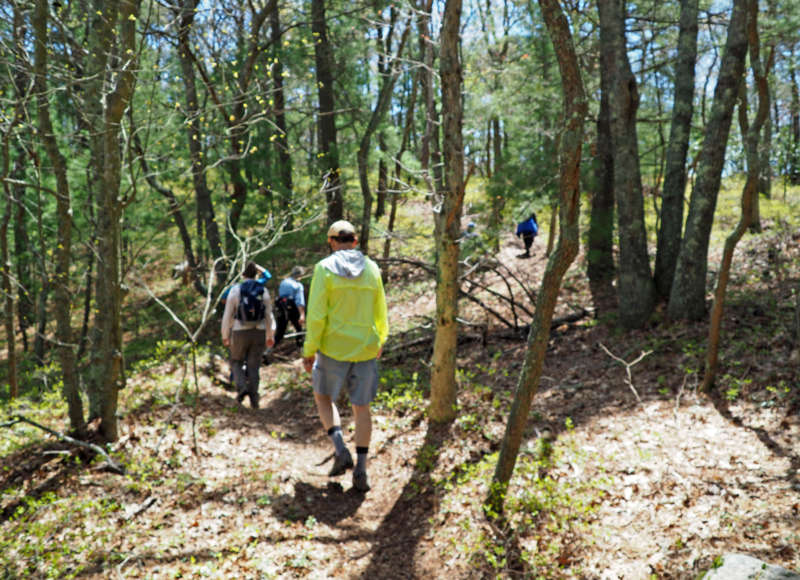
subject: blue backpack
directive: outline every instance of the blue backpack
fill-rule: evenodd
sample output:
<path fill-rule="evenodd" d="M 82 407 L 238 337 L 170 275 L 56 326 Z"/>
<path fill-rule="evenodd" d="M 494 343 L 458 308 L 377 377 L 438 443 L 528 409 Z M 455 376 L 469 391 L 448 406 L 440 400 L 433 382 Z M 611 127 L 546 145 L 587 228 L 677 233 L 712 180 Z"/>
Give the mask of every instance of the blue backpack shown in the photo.
<path fill-rule="evenodd" d="M 244 280 L 239 287 L 240 291 L 239 304 L 236 314 L 236 318 L 241 321 L 254 322 L 265 319 L 265 306 L 263 300 L 264 286 L 256 280 Z"/>

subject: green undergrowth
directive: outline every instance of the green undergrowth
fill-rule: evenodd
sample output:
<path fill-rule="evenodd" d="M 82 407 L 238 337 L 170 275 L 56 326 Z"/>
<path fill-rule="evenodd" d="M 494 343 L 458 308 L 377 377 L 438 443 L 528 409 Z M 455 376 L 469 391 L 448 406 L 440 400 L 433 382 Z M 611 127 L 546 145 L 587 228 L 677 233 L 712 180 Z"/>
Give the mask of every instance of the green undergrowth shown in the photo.
<path fill-rule="evenodd" d="M 597 472 L 597 459 L 579 448 L 572 437 L 570 428 L 555 441 L 537 438 L 521 450 L 505 499 L 503 517 L 493 513 L 484 503 L 497 459 L 496 453 L 486 455 L 479 461 L 445 475 L 435 483 L 442 491 L 441 509 L 432 520 L 444 546 L 443 559 L 456 558 L 481 571 L 481 577 L 561 578 L 567 573 L 580 578 L 581 568 L 578 556 L 582 542 L 590 541 L 593 533 L 594 514 L 610 481 L 604 475 L 586 481 L 582 476 L 583 470 L 591 463 Z"/>

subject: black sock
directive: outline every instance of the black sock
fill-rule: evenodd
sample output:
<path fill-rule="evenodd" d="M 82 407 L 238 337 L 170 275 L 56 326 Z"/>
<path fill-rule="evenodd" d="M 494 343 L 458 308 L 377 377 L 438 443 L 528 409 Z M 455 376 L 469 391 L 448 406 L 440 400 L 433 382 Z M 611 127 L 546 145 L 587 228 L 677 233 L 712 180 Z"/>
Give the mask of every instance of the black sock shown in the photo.
<path fill-rule="evenodd" d="M 327 432 L 333 443 L 335 447 L 335 452 L 337 456 L 343 453 L 345 449 L 345 445 L 343 439 L 341 428 L 340 426 L 332 426 Z"/>
<path fill-rule="evenodd" d="M 356 446 L 357 457 L 357 461 L 355 469 L 357 471 L 366 471 L 368 447 L 360 447 Z"/>

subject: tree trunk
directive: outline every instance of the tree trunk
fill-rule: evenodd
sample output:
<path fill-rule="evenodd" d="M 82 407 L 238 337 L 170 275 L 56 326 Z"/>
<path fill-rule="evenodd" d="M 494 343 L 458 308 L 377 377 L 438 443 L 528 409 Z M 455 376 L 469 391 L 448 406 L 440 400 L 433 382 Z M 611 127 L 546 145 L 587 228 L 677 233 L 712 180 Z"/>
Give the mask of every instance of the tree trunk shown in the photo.
<path fill-rule="evenodd" d="M 677 58 L 675 66 L 675 84 L 671 125 L 666 164 L 666 172 L 662 196 L 661 221 L 658 238 L 654 277 L 657 291 L 664 300 L 668 299 L 680 248 L 687 174 L 686 163 L 691 131 L 697 49 L 698 19 L 698 0 L 681 0 L 681 6 Z"/>
<path fill-rule="evenodd" d="M 639 328 L 646 323 L 654 307 L 655 289 L 649 263 L 644 215 L 644 205 L 640 172 L 636 120 L 639 99 L 635 77 L 632 73 L 628 57 L 625 30 L 625 0 L 603 0 L 598 3 L 602 52 L 601 65 L 607 70 L 611 89 L 610 94 L 611 129 L 614 164 L 614 183 L 617 212 L 619 240 L 618 300 L 620 323 L 627 328 Z"/>
<path fill-rule="evenodd" d="M 85 430 L 83 407 L 79 390 L 74 347 L 72 343 L 70 278 L 72 213 L 66 161 L 58 147 L 50 116 L 50 99 L 47 86 L 47 57 L 50 47 L 48 41 L 48 0 L 37 0 L 32 21 L 35 35 L 34 78 L 40 138 L 51 163 L 56 180 L 56 203 L 58 222 L 55 286 L 55 314 L 57 325 L 57 346 L 62 374 L 64 397 L 67 403 L 71 430 L 81 436 Z"/>
<path fill-rule="evenodd" d="M 9 242 L 8 238 L 9 228 L 14 210 L 14 206 L 10 183 L 6 180 L 10 172 L 10 160 L 9 141 L 12 131 L 8 130 L 2 141 L 3 187 L 5 202 L 5 211 L 0 222 L 0 273 L 2 273 L 2 290 L 5 297 L 4 304 L 4 328 L 6 337 L 7 357 L 7 379 L 9 387 L 9 396 L 12 400 L 18 396 L 15 320 L 15 293 L 12 287 L 12 280 L 11 261 L 9 255 Z M 15 95 L 18 103 L 22 103 L 22 95 Z M 15 120 L 12 125 L 16 124 Z"/>
<path fill-rule="evenodd" d="M 457 324 L 459 283 L 458 268 L 460 225 L 464 191 L 463 183 L 462 88 L 462 69 L 459 52 L 459 33 L 462 4 L 461 0 L 447 0 L 442 23 L 440 57 L 440 68 L 443 112 L 442 119 L 444 170 L 444 190 L 438 190 L 435 200 L 435 237 L 438 259 L 436 298 L 436 330 L 433 348 L 429 415 L 432 420 L 438 422 L 451 421 L 455 416 L 456 390 L 455 368 L 458 328 Z"/>
<path fill-rule="evenodd" d="M 320 155 L 319 164 L 324 177 L 324 190 L 326 195 L 328 224 L 342 219 L 344 210 L 343 201 L 343 185 L 340 174 L 339 158 L 334 100 L 333 71 L 335 66 L 332 47 L 328 38 L 325 8 L 325 0 L 311 0 L 312 31 L 315 39 L 314 47 L 319 104 L 318 128 Z"/>
<path fill-rule="evenodd" d="M 288 140 L 286 113 L 286 106 L 284 90 L 282 58 L 280 51 L 282 33 L 280 26 L 280 11 L 276 8 L 271 15 L 271 37 L 274 50 L 278 53 L 272 66 L 271 75 L 273 83 L 273 93 L 275 113 L 276 138 L 274 142 L 274 146 L 278 159 L 280 182 L 279 196 L 284 206 L 289 207 L 292 202 L 293 186 L 291 157 Z M 286 227 L 290 229 L 293 227 L 293 218 L 291 212 L 287 217 Z"/>
<path fill-rule="evenodd" d="M 35 291 L 34 290 L 33 261 L 32 257 L 36 252 L 28 233 L 27 213 L 23 201 L 27 190 L 22 186 L 15 186 L 13 191 L 16 207 L 14 223 L 14 253 L 16 261 L 18 289 L 17 302 L 17 317 L 22 343 L 23 351 L 27 352 L 29 348 L 27 334 L 27 330 L 34 320 Z M 13 175 L 18 178 L 22 176 L 27 159 L 27 152 L 20 151 L 17 156 Z"/>
<path fill-rule="evenodd" d="M 734 0 L 724 55 L 721 64 L 710 117 L 706 127 L 695 186 L 692 192 L 685 230 L 669 300 L 668 312 L 669 318 L 699 320 L 706 314 L 705 299 L 709 241 L 733 112 L 742 80 L 747 49 L 746 22 L 746 0 Z"/>
<path fill-rule="evenodd" d="M 363 201 L 362 221 L 360 239 L 360 248 L 363 253 L 368 253 L 369 243 L 369 233 L 371 220 L 372 196 L 368 178 L 368 156 L 370 148 L 371 137 L 377 129 L 385 114 L 388 109 L 396 80 L 400 73 L 399 63 L 411 26 L 410 20 L 404 30 L 398 45 L 397 52 L 391 62 L 387 63 L 387 73 L 383 80 L 376 104 L 361 139 L 357 155 L 358 172 Z"/>
<path fill-rule="evenodd" d="M 615 274 L 613 250 L 614 216 L 614 162 L 611 137 L 608 71 L 601 67 L 601 87 L 600 104 L 596 128 L 597 134 L 594 158 L 594 190 L 591 196 L 591 210 L 588 235 L 587 262 L 587 274 L 596 304 L 605 304 L 613 295 L 613 281 Z"/>
<path fill-rule="evenodd" d="M 222 245 L 219 229 L 216 221 L 211 194 L 206 180 L 202 133 L 202 116 L 199 105 L 195 73 L 191 51 L 191 32 L 194 22 L 195 11 L 199 0 L 182 0 L 179 7 L 178 52 L 184 88 L 187 123 L 186 129 L 198 218 L 198 225 L 202 227 L 212 257 L 216 259 L 222 256 Z M 201 255 L 204 253 L 198 250 Z"/>
<path fill-rule="evenodd" d="M 758 29 L 758 0 L 748 0 L 747 34 L 751 67 L 756 84 L 758 99 L 758 109 L 752 126 L 748 127 L 746 85 L 741 83 L 739 107 L 739 121 L 741 132 L 744 138 L 747 164 L 747 179 L 742 193 L 740 218 L 736 228 L 726 239 L 714 297 L 703 381 L 703 390 L 708 391 L 713 384 L 716 375 L 721 324 L 727 285 L 735 247 L 746 231 L 753 215 L 753 205 L 758 196 L 758 183 L 761 173 L 759 167 L 761 154 L 759 144 L 763 126 L 769 116 L 769 92 L 767 78 L 771 67 L 773 54 L 770 50 L 766 66 L 762 65 L 760 54 L 760 43 Z"/>
<path fill-rule="evenodd" d="M 796 58 L 793 44 L 789 50 L 789 71 L 790 93 L 790 148 L 788 174 L 790 185 L 796 185 L 800 184 L 800 87 L 798 85 Z"/>
<path fill-rule="evenodd" d="M 136 59 L 128 56 L 136 54 L 136 24 L 140 0 L 121 0 L 113 7 L 108 3 L 102 16 L 94 20 L 92 30 L 93 42 L 92 49 L 100 54 L 109 54 L 115 49 L 127 58 L 113 59 L 113 84 L 97 86 L 101 91 L 86 96 L 90 98 L 99 98 L 104 105 L 103 116 L 100 126 L 96 127 L 101 149 L 95 156 L 102 161 L 102 182 L 98 190 L 97 235 L 98 252 L 96 290 L 97 311 L 102 314 L 95 317 L 90 364 L 91 371 L 88 386 L 91 418 L 100 418 L 99 432 L 105 441 L 115 441 L 118 437 L 117 410 L 119 390 L 125 387 L 121 319 L 122 285 L 120 266 L 121 219 L 124 206 L 130 202 L 120 197 L 121 164 L 121 121 L 134 91 Z M 109 71 L 101 69 L 93 71 L 103 79 Z"/>
<path fill-rule="evenodd" d="M 550 324 L 555 308 L 562 279 L 577 254 L 579 246 L 579 231 L 580 165 L 583 135 L 583 123 L 588 110 L 583 88 L 579 66 L 567 20 L 557 0 L 540 0 L 540 6 L 558 58 L 564 95 L 564 128 L 559 145 L 560 171 L 559 190 L 560 194 L 559 215 L 560 232 L 557 249 L 549 259 L 536 302 L 536 309 L 529 333 L 525 357 L 487 500 L 493 514 L 502 514 L 505 497 L 525 431 L 533 398 L 537 392 L 550 334 Z"/>

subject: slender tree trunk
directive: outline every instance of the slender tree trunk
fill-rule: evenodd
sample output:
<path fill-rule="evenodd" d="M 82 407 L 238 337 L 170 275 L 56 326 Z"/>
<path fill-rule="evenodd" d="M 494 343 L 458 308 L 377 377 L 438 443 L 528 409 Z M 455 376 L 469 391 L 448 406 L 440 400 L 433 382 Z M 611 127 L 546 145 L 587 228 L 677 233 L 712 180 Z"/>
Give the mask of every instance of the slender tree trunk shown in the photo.
<path fill-rule="evenodd" d="M 405 124 L 400 147 L 398 153 L 397 151 L 393 177 L 393 184 L 390 199 L 391 199 L 388 223 L 387 224 L 387 236 L 384 245 L 383 256 L 384 260 L 390 256 L 391 241 L 397 214 L 398 199 L 403 186 L 401 181 L 402 167 L 401 162 L 403 155 L 408 148 L 411 134 L 414 126 L 418 88 L 421 84 L 423 72 L 418 69 L 413 82 L 411 93 L 406 109 Z"/>
<path fill-rule="evenodd" d="M 686 163 L 691 131 L 695 78 L 695 65 L 697 53 L 698 13 L 698 0 L 681 0 L 681 6 L 677 58 L 675 66 L 675 84 L 672 117 L 666 165 L 666 172 L 662 196 L 661 221 L 656 256 L 654 278 L 658 294 L 666 300 L 669 296 L 680 247 L 687 174 Z"/>
<path fill-rule="evenodd" d="M 703 145 L 700 155 L 697 179 L 691 196 L 684 234 L 668 305 L 669 318 L 697 320 L 706 315 L 706 281 L 709 241 L 733 112 L 742 80 L 747 49 L 746 22 L 746 0 L 734 0 L 724 55 L 721 64 L 710 117 L 706 127 Z"/>
<path fill-rule="evenodd" d="M 280 25 L 280 12 L 277 8 L 272 11 L 270 19 L 272 44 L 277 55 L 272 66 L 271 75 L 273 86 L 275 113 L 276 138 L 274 142 L 274 146 L 278 159 L 280 182 L 279 196 L 285 207 L 289 207 L 292 202 L 293 189 L 292 164 L 288 138 L 286 115 L 286 105 L 284 89 L 282 57 L 280 50 L 282 33 Z M 287 227 L 291 229 L 293 225 L 293 219 L 291 213 L 287 218 Z"/>
<path fill-rule="evenodd" d="M 618 224 L 619 242 L 618 296 L 620 323 L 627 328 L 639 328 L 647 322 L 654 306 L 655 290 L 649 263 L 644 215 L 644 205 L 640 172 L 636 120 L 639 98 L 636 83 L 628 58 L 625 30 L 625 0 L 601 0 L 598 4 L 601 44 L 603 48 L 602 65 L 609 71 L 610 91 L 611 128 L 614 162 L 614 182 Z"/>
<path fill-rule="evenodd" d="M 614 170 L 610 123 L 609 92 L 608 73 L 601 67 L 601 83 L 600 104 L 596 128 L 597 133 L 594 158 L 594 191 L 591 196 L 591 210 L 588 235 L 587 264 L 587 273 L 596 303 L 606 303 L 613 294 L 613 280 L 615 276 L 613 249 L 614 215 Z"/>
<path fill-rule="evenodd" d="M 78 435 L 83 435 L 85 431 L 83 407 L 79 391 L 74 346 L 72 342 L 70 280 L 72 211 L 66 161 L 59 149 L 50 116 L 50 106 L 47 85 L 47 57 L 49 48 L 48 35 L 48 0 L 37 0 L 32 21 L 35 35 L 34 77 L 40 138 L 50 160 L 56 180 L 56 203 L 58 222 L 55 286 L 55 313 L 57 325 L 57 347 L 62 372 L 63 394 L 67 403 L 71 429 Z"/>
<path fill-rule="evenodd" d="M 202 134 L 203 130 L 202 113 L 199 105 L 194 65 L 191 50 L 191 31 L 193 27 L 195 13 L 199 0 L 181 0 L 178 10 L 179 25 L 178 34 L 178 54 L 184 87 L 187 123 L 186 127 L 191 166 L 191 170 L 197 207 L 198 225 L 202 229 L 212 257 L 216 259 L 222 256 L 222 244 L 219 230 L 216 220 L 211 194 L 206 181 Z"/>
<path fill-rule="evenodd" d="M 22 186 L 15 186 L 12 193 L 16 208 L 14 222 L 14 253 L 16 261 L 18 290 L 17 295 L 17 318 L 24 352 L 28 352 L 28 328 L 33 322 L 35 295 L 33 277 L 33 262 L 32 257 L 35 251 L 28 233 L 27 213 L 23 201 L 27 190 Z M 20 178 L 23 174 L 28 155 L 27 151 L 20 150 L 17 156 L 13 173 L 16 178 Z"/>
<path fill-rule="evenodd" d="M 438 259 L 436 297 L 436 330 L 433 348 L 429 415 L 432 420 L 438 422 L 451 421 L 455 416 L 456 390 L 455 369 L 458 329 L 457 323 L 459 282 L 458 277 L 459 236 L 464 191 L 463 174 L 462 102 L 461 98 L 462 72 L 459 51 L 459 33 L 462 5 L 461 0 L 446 0 L 441 33 L 440 66 L 443 117 L 442 121 L 445 189 L 437 191 L 435 214 L 435 236 Z"/>
<path fill-rule="evenodd" d="M 369 234 L 371 219 L 372 196 L 368 178 L 368 156 L 370 148 L 371 137 L 377 129 L 385 114 L 388 109 L 396 80 L 400 73 L 398 62 L 402 54 L 411 26 L 410 20 L 404 30 L 398 45 L 397 52 L 391 63 L 387 63 L 387 74 L 383 80 L 376 105 L 361 139 L 357 155 L 358 172 L 363 201 L 363 207 L 360 240 L 360 248 L 366 255 L 369 247 Z"/>
<path fill-rule="evenodd" d="M 381 156 L 378 166 L 378 177 L 376 191 L 376 207 L 374 215 L 375 221 L 379 220 L 386 212 L 386 204 L 388 181 L 388 167 L 385 159 L 387 152 L 387 148 L 385 132 L 381 131 L 378 135 L 378 145 Z"/>
<path fill-rule="evenodd" d="M 559 188 L 560 233 L 557 249 L 550 257 L 536 301 L 537 306 L 529 333 L 525 357 L 487 500 L 493 514 L 502 514 L 506 494 L 525 432 L 532 401 L 538 389 L 550 334 L 550 327 L 563 277 L 577 254 L 579 246 L 579 230 L 580 166 L 584 120 L 588 110 L 583 88 L 579 66 L 567 20 L 557 0 L 540 0 L 540 6 L 558 58 L 564 95 L 564 127 L 559 144 L 560 171 Z"/>
<path fill-rule="evenodd" d="M 15 292 L 12 286 L 12 275 L 8 235 L 14 209 L 14 204 L 10 185 L 6 179 L 10 172 L 10 161 L 9 138 L 13 130 L 9 130 L 3 139 L 3 170 L 2 174 L 5 203 L 5 211 L 0 222 L 0 273 L 2 273 L 2 290 L 5 297 L 4 304 L 4 328 L 6 336 L 7 358 L 7 379 L 9 387 L 9 396 L 13 399 L 19 395 L 17 375 L 16 341 L 15 324 Z M 20 103 L 23 96 L 16 95 Z"/>
<path fill-rule="evenodd" d="M 319 105 L 318 130 L 320 154 L 320 167 L 325 179 L 325 192 L 327 204 L 327 218 L 329 224 L 342 219 L 344 211 L 343 198 L 344 200 L 343 184 L 341 180 L 340 171 L 334 98 L 334 66 L 333 49 L 329 40 L 325 9 L 325 0 L 311 0 L 312 30 L 315 40 L 314 46 Z"/>
<path fill-rule="evenodd" d="M 790 149 L 788 175 L 790 184 L 795 185 L 800 184 L 800 89 L 797 72 L 796 57 L 793 44 L 789 50 L 789 74 L 790 96 Z"/>
<path fill-rule="evenodd" d="M 767 78 L 772 62 L 773 54 L 771 50 L 767 59 L 766 67 L 761 63 L 758 24 L 758 0 L 747 0 L 747 33 L 751 67 L 756 84 L 758 99 L 758 109 L 752 126 L 748 126 L 746 84 L 741 83 L 739 106 L 739 121 L 741 132 L 745 139 L 747 167 L 747 179 L 742 193 L 740 218 L 736 228 L 726 239 L 714 297 L 703 381 L 703 390 L 709 391 L 714 382 L 718 364 L 718 350 L 720 338 L 720 331 L 728 280 L 735 247 L 746 231 L 753 215 L 753 205 L 758 196 L 758 183 L 761 173 L 759 168 L 760 158 L 759 143 L 763 126 L 769 116 L 769 92 Z"/>
<path fill-rule="evenodd" d="M 140 0 L 120 0 L 112 11 L 107 5 L 102 17 L 95 20 L 92 32 L 94 40 L 93 49 L 109 55 L 114 48 L 127 58 L 114 59 L 114 83 L 109 89 L 93 95 L 104 103 L 102 123 L 96 129 L 100 138 L 98 157 L 103 160 L 101 186 L 98 190 L 98 252 L 96 290 L 97 311 L 103 314 L 95 317 L 90 365 L 91 371 L 88 388 L 91 416 L 100 418 L 99 432 L 105 441 L 115 441 L 118 437 L 117 411 L 119 391 L 125 386 L 121 320 L 122 284 L 120 267 L 121 235 L 121 222 L 124 205 L 130 201 L 119 198 L 122 163 L 120 141 L 122 117 L 133 95 L 137 60 L 128 56 L 136 54 L 136 25 Z"/>

